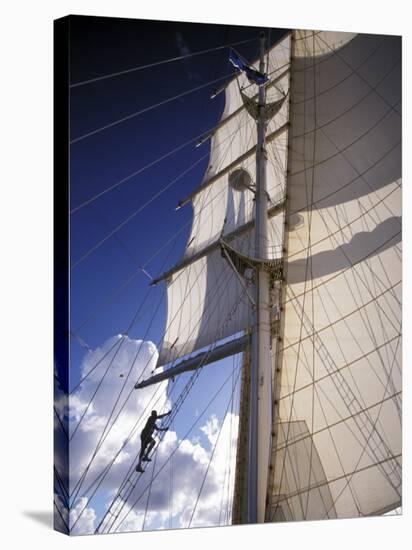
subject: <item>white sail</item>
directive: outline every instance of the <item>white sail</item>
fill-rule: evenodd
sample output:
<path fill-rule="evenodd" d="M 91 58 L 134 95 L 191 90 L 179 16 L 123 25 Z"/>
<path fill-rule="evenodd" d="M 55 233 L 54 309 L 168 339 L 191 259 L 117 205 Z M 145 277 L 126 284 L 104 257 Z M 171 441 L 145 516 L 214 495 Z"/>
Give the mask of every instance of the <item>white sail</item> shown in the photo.
<path fill-rule="evenodd" d="M 401 53 L 399 37 L 306 31 L 295 31 L 293 45 L 289 154 L 289 176 L 287 188 L 285 279 L 283 302 L 283 328 L 275 365 L 279 369 L 274 430 L 276 436 L 272 450 L 272 472 L 267 519 L 273 521 L 350 517 L 381 513 L 401 504 L 401 254 L 400 250 L 401 230 Z"/>
<path fill-rule="evenodd" d="M 229 242 L 237 250 L 254 257 L 254 230 L 250 226 L 254 218 L 254 199 L 253 186 L 256 180 L 255 155 L 256 139 L 256 123 L 245 107 L 240 90 L 249 98 L 256 96 L 257 88 L 242 75 L 230 82 L 226 88 L 225 108 L 218 128 L 212 137 L 210 162 L 203 182 L 199 190 L 191 198 L 193 206 L 193 225 L 184 257 L 185 265 L 170 276 L 167 282 L 168 306 L 165 335 L 159 358 L 161 365 L 246 329 L 251 323 L 251 305 L 244 286 L 219 250 L 218 241 L 238 232 Z M 274 115 L 268 125 L 268 191 L 272 208 L 283 201 L 286 166 L 290 44 L 290 34 L 271 49 L 268 58 L 268 70 L 271 80 L 267 90 L 267 101 L 274 104 Z M 282 233 L 282 216 L 271 217 L 269 230 L 271 246 L 269 256 L 273 258 L 280 256 Z M 196 256 L 208 247 L 208 253 L 200 258 Z"/>
<path fill-rule="evenodd" d="M 193 198 L 194 221 L 186 252 L 189 256 L 218 239 L 223 229 L 226 234 L 253 218 L 254 196 L 250 189 L 239 190 L 229 184 L 229 177 L 238 169 L 246 170 L 253 184 L 256 180 L 255 168 L 256 122 L 245 109 L 240 91 L 242 87 L 246 96 L 251 97 L 257 93 L 257 87 L 250 84 L 243 74 L 231 81 L 226 88 L 225 107 L 220 126 L 212 137 L 210 161 L 201 190 Z M 267 102 L 281 101 L 289 89 L 289 78 L 290 36 L 284 39 L 270 52 L 268 72 L 272 80 L 282 77 L 276 84 L 268 87 L 267 94 Z M 272 145 L 270 152 L 272 162 L 268 163 L 268 191 L 273 202 L 277 204 L 283 195 L 283 178 L 285 170 L 285 154 L 287 135 L 285 130 L 276 139 L 276 146 Z M 287 123 L 287 97 L 279 111 L 268 124 L 267 135 L 269 136 Z M 249 152 L 247 158 L 241 158 Z"/>

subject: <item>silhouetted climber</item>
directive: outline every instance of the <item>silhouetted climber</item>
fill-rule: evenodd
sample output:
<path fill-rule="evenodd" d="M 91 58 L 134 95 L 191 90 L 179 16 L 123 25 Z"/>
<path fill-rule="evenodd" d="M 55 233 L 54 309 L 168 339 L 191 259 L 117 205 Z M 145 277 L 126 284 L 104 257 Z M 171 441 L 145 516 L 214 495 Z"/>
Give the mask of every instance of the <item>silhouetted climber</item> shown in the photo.
<path fill-rule="evenodd" d="M 153 448 L 155 444 L 155 439 L 152 437 L 154 430 L 167 432 L 168 428 L 160 428 L 156 425 L 156 421 L 171 414 L 171 411 L 163 414 L 158 415 L 156 410 L 153 410 L 144 427 L 141 433 L 141 448 L 139 456 L 139 461 L 136 467 L 136 472 L 144 472 L 141 466 L 141 462 L 150 462 L 151 460 L 148 456 Z"/>

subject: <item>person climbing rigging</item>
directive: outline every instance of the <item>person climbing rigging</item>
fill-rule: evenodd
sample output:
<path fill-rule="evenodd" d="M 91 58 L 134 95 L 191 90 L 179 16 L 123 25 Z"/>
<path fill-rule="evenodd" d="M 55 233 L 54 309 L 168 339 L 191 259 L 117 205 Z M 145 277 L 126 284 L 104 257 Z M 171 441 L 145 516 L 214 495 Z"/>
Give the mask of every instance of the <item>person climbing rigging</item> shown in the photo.
<path fill-rule="evenodd" d="M 169 428 L 159 428 L 156 424 L 157 420 L 165 417 L 171 414 L 171 411 L 163 414 L 158 415 L 156 410 L 153 410 L 144 427 L 141 433 L 141 448 L 139 456 L 139 461 L 136 467 L 136 471 L 143 473 L 144 471 L 141 465 L 142 462 L 150 462 L 151 460 L 148 455 L 149 455 L 155 444 L 155 440 L 152 436 L 154 432 L 154 430 L 166 432 Z"/>

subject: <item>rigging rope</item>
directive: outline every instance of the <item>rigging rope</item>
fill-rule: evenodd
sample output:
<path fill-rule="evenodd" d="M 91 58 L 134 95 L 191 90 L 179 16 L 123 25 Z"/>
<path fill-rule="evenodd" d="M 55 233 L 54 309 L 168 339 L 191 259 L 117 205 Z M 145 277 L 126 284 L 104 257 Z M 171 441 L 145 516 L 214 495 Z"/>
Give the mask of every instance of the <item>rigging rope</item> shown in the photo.
<path fill-rule="evenodd" d="M 82 379 L 72 391 L 71 393 L 77 389 L 80 385 L 102 361 L 118 343 L 120 343 L 121 346 L 123 342 L 123 339 L 122 341 L 116 342 L 114 344 L 108 351 L 94 366 Z M 145 265 L 147 265 L 159 252 L 158 250 L 148 261 L 147 261 Z M 196 328 L 195 326 L 192 331 L 192 333 Z M 195 284 L 198 278 L 197 276 L 195 283 L 193 284 Z M 167 261 L 167 257 L 166 256 L 165 262 Z M 143 307 L 144 303 L 140 306 Z M 147 298 L 147 294 L 146 296 L 145 300 Z"/>
<path fill-rule="evenodd" d="M 313 161 L 313 166 L 315 166 L 315 164 Z M 364 214 L 365 213 L 362 213 L 362 217 Z M 313 285 L 313 280 L 312 282 L 312 287 Z M 308 249 L 310 248 L 308 245 Z M 313 295 L 312 293 L 312 297 L 313 299 Z M 313 322 L 312 325 L 313 327 Z M 312 388 L 314 387 L 313 385 Z M 340 229 L 342 229 L 341 227 Z M 316 93 L 315 94 L 316 96 Z M 312 203 L 313 205 L 313 202 Z"/>
<path fill-rule="evenodd" d="M 232 387 L 232 391 L 225 412 L 223 419 L 221 423 L 217 437 L 215 441 L 203 479 L 196 499 L 194 507 L 191 514 L 187 528 L 190 528 L 195 513 L 200 499 L 201 494 L 203 490 L 210 467 L 216 450 L 227 414 L 228 414 L 229 408 L 233 402 L 235 390 L 240 377 L 240 370 L 238 369 L 237 377 L 235 383 Z M 231 446 L 231 440 L 230 443 Z"/>
<path fill-rule="evenodd" d="M 401 117 L 401 113 L 387 100 L 385 96 L 380 93 L 376 88 L 376 86 L 370 84 L 370 82 L 363 75 L 359 70 L 352 67 L 348 62 L 343 55 L 342 55 L 336 49 L 332 47 L 324 40 L 318 35 L 315 40 L 319 40 L 335 55 L 352 71 L 377 95 L 380 99 L 386 103 L 395 114 Z"/>
<path fill-rule="evenodd" d="M 154 480 L 159 476 L 161 472 L 166 466 L 171 458 L 178 450 L 183 442 L 189 435 L 195 427 L 203 417 L 206 412 L 217 398 L 223 390 L 226 385 L 230 380 L 232 375 L 231 376 L 231 372 L 202 411 L 184 435 L 176 447 L 167 460 L 158 471 L 154 477 Z M 116 532 L 136 505 L 140 500 L 149 487 L 148 483 L 136 500 L 135 500 L 127 513 L 119 523 L 114 531 Z"/>
<path fill-rule="evenodd" d="M 116 346 L 120 345 L 121 341 L 121 339 L 117 339 L 114 343 L 108 350 L 90 369 L 80 380 L 68 393 L 69 396 L 73 394 L 82 384 L 103 361 L 110 353 Z"/>
<path fill-rule="evenodd" d="M 341 496 L 344 492 L 346 488 L 350 483 L 353 477 L 358 470 L 359 465 L 365 453 L 372 435 L 376 429 L 377 422 L 378 422 L 384 401 L 384 398 L 383 398 L 380 404 L 378 414 L 377 414 L 367 440 L 362 448 L 361 453 L 355 467 L 349 475 L 345 474 L 346 479 L 345 484 L 342 488 L 339 493 L 334 500 L 331 506 L 335 506 L 336 502 Z M 394 366 L 396 353 L 400 339 L 398 338 L 396 349 L 394 354 L 394 358 L 390 368 L 390 374 Z M 390 379 L 389 375 L 387 385 L 385 389 L 383 397 L 385 398 Z M 392 456 L 388 458 L 388 460 L 392 459 L 392 460 L 396 461 L 397 457 Z M 379 463 L 372 465 L 379 468 L 380 464 Z M 387 477 L 388 482 L 392 485 L 392 483 L 388 476 Z M 330 512 L 330 508 L 326 513 Z"/>
<path fill-rule="evenodd" d="M 189 172 L 202 161 L 210 155 L 206 153 L 189 166 L 187 169 L 180 173 L 177 177 L 173 179 L 164 187 L 156 193 L 142 205 L 141 205 L 130 215 L 118 225 L 107 235 L 84 253 L 79 259 L 72 264 L 71 270 L 78 266 L 82 262 L 92 253 L 113 236 L 128 223 L 138 214 L 144 210 L 148 206 L 165 192 L 173 185 Z"/>
<path fill-rule="evenodd" d="M 135 211 L 119 224 L 107 235 L 88 250 L 75 262 L 71 265 L 71 270 L 78 266 L 81 262 L 113 236 L 138 214 L 141 212 L 155 200 L 159 197 L 197 165 L 209 156 L 210 152 L 207 152 L 193 163 L 165 186 L 156 193 L 142 205 L 140 205 Z M 237 130 L 224 139 L 220 145 L 222 145 L 229 139 L 233 140 Z M 219 194 L 224 192 L 226 189 L 222 189 Z"/>
<path fill-rule="evenodd" d="M 66 427 L 63 423 L 63 422 L 55 406 L 53 408 L 56 416 L 60 425 L 65 436 L 68 437 L 68 435 Z"/>
<path fill-rule="evenodd" d="M 67 524 L 66 520 L 65 520 L 61 511 L 59 507 L 56 502 L 56 496 L 53 503 L 60 517 L 63 524 L 64 528 L 68 534 L 70 532 L 69 527 Z"/>
<path fill-rule="evenodd" d="M 76 212 L 102 196 L 116 188 L 136 176 L 167 158 L 180 150 L 217 130 L 225 121 L 220 120 L 215 126 L 205 131 L 195 137 L 173 149 L 165 154 L 125 177 L 110 186 L 104 190 L 91 197 L 70 210 L 70 215 Z M 288 63 L 277 68 L 268 75 L 270 75 L 290 64 Z M 252 84 L 250 84 L 243 89 L 247 89 Z M 236 78 L 237 81 L 237 73 L 234 73 Z"/>
<path fill-rule="evenodd" d="M 114 425 L 114 424 L 119 417 L 122 410 L 133 392 L 133 389 L 129 394 L 120 410 L 112 424 L 109 429 L 104 436 L 100 443 L 100 446 L 96 447 L 95 451 L 92 458 L 89 463 L 86 469 L 86 473 L 85 471 L 82 476 L 75 488 L 77 490 L 76 499 L 82 484 L 85 478 L 85 475 L 89 469 L 98 451 Z M 212 347 L 208 352 L 203 358 L 201 364 L 198 366 L 201 367 L 206 360 L 209 354 L 212 350 Z M 149 363 L 150 359 L 149 359 L 139 379 L 140 380 L 143 375 L 144 371 L 147 367 Z M 86 504 L 78 518 L 78 520 L 80 516 L 86 508 Z M 201 271 L 198 275 L 196 281 L 200 274 L 205 268 L 204 266 Z M 216 308 L 216 305 L 214 309 L 210 314 L 211 316 Z M 193 329 L 192 332 L 197 328 L 197 324 Z M 235 308 L 239 305 L 235 303 Z M 101 479 L 98 486 L 99 486 L 102 480 Z M 80 481 L 80 484 L 77 488 L 77 486 Z M 199 374 L 201 369 L 199 367 Z M 228 282 L 230 282 L 230 277 Z M 193 284 L 197 283 L 195 281 Z M 106 475 L 108 471 L 104 474 Z M 90 406 L 90 401 L 89 404 Z M 107 423 L 106 426 L 107 428 Z"/>
<path fill-rule="evenodd" d="M 164 105 L 205 88 L 210 85 L 225 79 L 229 79 L 236 74 L 234 72 L 222 76 L 213 80 L 181 93 L 144 108 L 103 126 L 82 135 L 69 141 L 69 144 L 72 145 L 103 131 L 148 112 L 156 108 Z"/>
<path fill-rule="evenodd" d="M 105 372 L 103 376 L 95 393 L 89 402 L 85 412 L 86 412 L 105 377 L 109 368 L 111 365 L 117 353 L 125 340 L 125 336 L 123 336 L 120 342 L 119 348 L 116 350 L 115 355 L 109 364 L 108 368 Z M 129 333 L 136 320 L 141 309 L 143 308 L 144 304 L 150 293 L 150 288 L 143 301 L 140 305 L 130 324 L 126 332 L 126 336 Z M 100 444 L 102 444 L 122 411 L 128 400 L 133 392 L 132 390 L 121 408 L 112 425 L 109 429 Z M 156 315 L 161 303 L 162 296 L 161 296 L 156 309 L 153 314 L 149 325 L 146 331 L 144 338 L 145 339 Z M 87 467 L 86 474 L 92 462 L 100 447 L 98 445 L 92 458 Z M 150 356 L 139 378 L 139 381 L 144 373 L 149 363 L 150 363 L 151 358 Z M 83 475 L 80 485 L 79 490 L 84 479 Z M 163 262 L 166 263 L 168 256 L 168 254 Z M 91 371 L 89 371 L 86 377 L 89 375 Z M 76 430 L 80 423 L 76 426 Z M 84 418 L 84 414 L 83 416 L 80 421 Z M 73 432 L 72 437 L 75 436 Z M 92 368 L 94 369 L 97 365 Z M 84 376 L 83 380 L 86 378 Z M 75 488 L 76 490 L 77 484 Z"/>
<path fill-rule="evenodd" d="M 219 338 L 218 336 L 222 331 L 229 320 L 230 322 L 230 317 L 236 310 L 240 301 L 239 299 L 234 305 L 233 311 L 229 313 L 225 321 L 222 325 L 216 332 L 215 344 L 209 348 L 208 352 L 203 356 L 198 367 L 194 372 L 183 390 L 174 406 L 172 416 L 168 420 L 169 426 L 173 420 L 178 412 L 189 392 L 202 371 L 203 367 L 206 362 L 208 357 L 213 350 L 216 345 Z M 120 514 L 124 506 L 127 501 L 127 497 L 119 513 Z M 114 502 L 118 495 L 117 495 L 112 503 Z M 162 435 L 159 439 L 162 440 Z M 109 509 L 112 507 L 110 505 Z"/>
<path fill-rule="evenodd" d="M 57 480 L 58 487 L 57 491 L 55 488 L 55 492 L 58 493 L 58 496 L 63 499 L 63 503 L 66 509 L 69 509 L 69 497 L 67 488 L 60 475 L 56 466 L 54 465 L 53 469 L 54 471 L 55 480 Z"/>
<path fill-rule="evenodd" d="M 198 56 L 203 54 L 217 51 L 225 48 L 229 48 L 238 45 L 249 43 L 258 39 L 255 36 L 254 38 L 220 46 L 204 50 L 183 55 L 140 66 L 134 67 L 120 71 L 81 81 L 70 84 L 70 88 L 75 88 L 100 81 L 131 73 L 158 66 L 168 63 L 177 61 L 192 57 Z"/>
<path fill-rule="evenodd" d="M 91 458 L 85 470 L 76 485 L 72 494 L 77 490 L 76 498 L 81 488 L 83 482 L 89 470 L 94 459 L 127 403 L 134 390 L 133 386 L 113 422 L 107 431 L 107 429 L 121 395 L 141 350 L 142 345 L 145 340 L 159 308 L 162 300 L 160 299 L 153 313 L 148 327 L 136 354 L 129 369 L 128 374 L 124 381 L 120 392 L 118 396 L 98 442 Z M 92 402 L 116 356 L 127 336 L 123 336 L 120 344 L 114 356 L 110 362 L 92 397 L 89 401 L 85 411 L 75 429 L 69 441 L 73 438 L 75 432 L 79 426 Z M 129 332 L 135 321 L 138 314 L 149 294 L 148 291 L 144 301 L 139 308 L 130 325 L 126 334 Z M 139 381 L 142 378 L 149 364 L 152 359 L 152 355 L 150 355 L 139 377 Z"/>
<path fill-rule="evenodd" d="M 87 498 L 87 502 L 86 504 L 80 513 L 76 521 L 80 518 L 87 507 L 87 505 L 92 499 L 103 482 L 111 468 L 122 451 L 129 443 L 133 437 L 139 425 L 143 420 L 145 413 L 149 408 L 157 405 L 161 396 L 159 396 L 153 405 L 151 405 L 154 398 L 161 388 L 160 384 L 154 392 L 146 408 L 142 412 L 140 416 L 133 426 L 127 438 L 122 443 L 122 444 L 109 463 L 100 473 L 84 492 L 84 496 L 88 494 L 96 483 L 96 485 L 91 494 Z M 124 481 L 120 487 L 119 493 L 122 489 Z M 132 466 L 129 470 L 129 473 L 132 469 Z"/>
<path fill-rule="evenodd" d="M 193 222 L 190 220 L 185 223 L 163 244 L 157 250 L 150 258 L 135 271 L 119 286 L 115 289 L 104 303 L 100 303 L 87 318 L 80 323 L 75 330 L 76 333 L 97 316 L 97 312 L 106 306 L 116 297 L 143 271 L 160 253 L 165 248 L 173 241 L 172 246 L 166 255 L 165 260 L 162 264 L 160 271 L 164 269 L 167 262 L 177 243 L 177 239 L 187 226 Z M 155 287 L 148 285 L 148 292 Z"/>
<path fill-rule="evenodd" d="M 110 532 L 118 517 L 122 511 L 141 476 L 139 474 L 135 483 L 131 483 L 131 487 L 125 496 L 121 494 L 124 487 L 126 487 L 127 483 L 135 473 L 133 466 L 136 459 L 134 459 L 120 487 L 118 492 L 111 503 L 106 514 L 109 513 L 114 516 L 111 524 L 107 526 L 107 532 Z M 199 377 L 202 365 L 200 365 L 198 369 L 192 375 L 180 394 L 172 410 L 173 411 L 167 422 L 162 422 L 161 427 L 163 428 L 167 423 L 169 428 L 170 427 L 194 384 Z M 123 501 L 115 514 L 111 513 L 112 506 L 116 504 L 117 499 Z M 159 437 L 159 443 L 151 454 L 157 456 L 157 451 L 162 440 L 165 434 L 161 433 Z M 149 485 L 149 493 L 151 490 L 151 486 L 153 479 L 154 472 L 152 472 L 152 479 Z M 101 526 L 105 519 L 105 515 L 101 521 L 98 528 Z"/>
<path fill-rule="evenodd" d="M 133 426 L 129 433 L 129 434 L 111 460 L 97 476 L 93 482 L 88 486 L 84 492 L 84 495 L 88 495 L 94 485 L 95 487 L 88 498 L 89 502 L 92 499 L 101 485 L 111 468 L 122 451 L 131 441 L 134 436 L 138 426 L 142 423 L 144 419 L 147 415 L 147 411 L 158 406 L 159 401 L 162 397 L 160 394 L 155 401 L 156 395 L 162 387 L 159 385 L 152 395 L 151 399 Z M 121 485 L 120 484 L 119 494 L 127 481 L 127 479 L 133 471 L 133 465 L 136 459 L 132 460 L 132 464 L 127 473 Z M 172 395 L 175 388 L 174 382 L 172 383 L 172 389 L 171 393 Z"/>
<path fill-rule="evenodd" d="M 177 152 L 189 145 L 195 142 L 209 132 L 213 132 L 217 127 L 217 124 L 216 126 L 207 131 L 202 133 L 180 145 L 154 160 L 150 162 L 141 168 L 118 181 L 107 188 L 81 203 L 69 211 L 71 215 L 72 214 L 83 208 L 114 189 L 150 168 Z"/>
<path fill-rule="evenodd" d="M 180 145 L 161 156 L 134 172 L 116 182 L 107 188 L 74 207 L 70 210 L 70 214 L 73 214 L 107 193 L 115 189 L 119 186 L 148 169 L 177 152 L 207 135 L 211 134 L 217 130 L 221 126 L 224 121 L 220 120 L 214 127 L 204 131 L 193 138 Z"/>
<path fill-rule="evenodd" d="M 329 401 L 331 406 L 335 409 L 336 413 L 340 416 L 340 414 L 333 403 L 330 400 L 327 395 L 326 393 L 325 396 L 328 400 Z M 348 428 L 354 436 L 357 441 L 359 442 L 357 437 L 356 435 L 350 427 L 349 425 Z M 366 410 L 361 408 L 361 409 L 358 414 L 367 414 Z M 292 390 L 292 403 L 296 392 Z M 299 499 L 303 492 L 305 491 L 299 491 Z M 297 312 L 297 313 L 300 317 L 302 314 L 301 312 Z M 376 457 L 378 463 L 382 462 Z M 351 418 L 357 418 L 353 415 L 351 415 Z M 336 373 L 339 371 L 335 370 L 334 372 Z M 321 387 L 319 388 L 323 391 Z M 362 435 L 362 430 L 360 430 Z M 291 405 L 291 409 L 292 411 L 292 407 Z"/>

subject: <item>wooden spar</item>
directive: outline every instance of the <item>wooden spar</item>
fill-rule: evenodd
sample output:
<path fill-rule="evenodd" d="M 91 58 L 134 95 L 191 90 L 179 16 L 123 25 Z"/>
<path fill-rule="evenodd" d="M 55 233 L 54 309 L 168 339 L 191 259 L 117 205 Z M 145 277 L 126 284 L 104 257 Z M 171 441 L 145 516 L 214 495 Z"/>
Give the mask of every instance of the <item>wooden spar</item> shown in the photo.
<path fill-rule="evenodd" d="M 188 371 L 195 370 L 198 368 L 244 351 L 248 345 L 249 339 L 249 335 L 245 335 L 235 340 L 232 340 L 211 350 L 205 351 L 198 354 L 183 361 L 177 365 L 151 377 L 148 379 L 136 384 L 134 389 L 140 389 L 172 378 L 175 376 Z"/>

